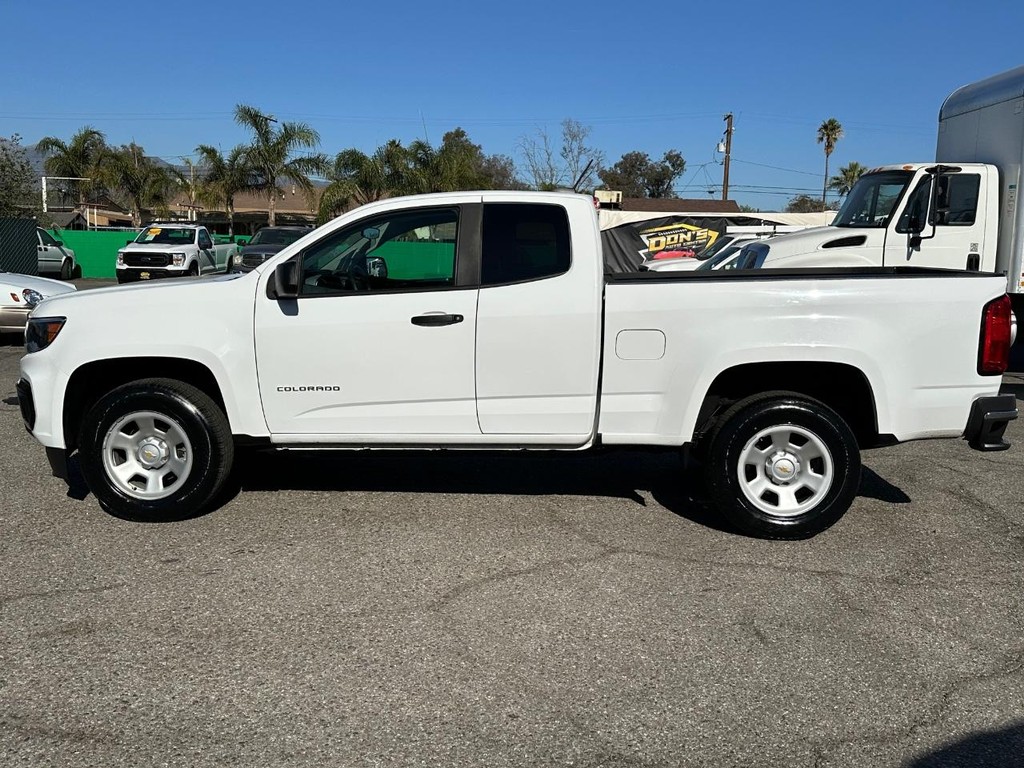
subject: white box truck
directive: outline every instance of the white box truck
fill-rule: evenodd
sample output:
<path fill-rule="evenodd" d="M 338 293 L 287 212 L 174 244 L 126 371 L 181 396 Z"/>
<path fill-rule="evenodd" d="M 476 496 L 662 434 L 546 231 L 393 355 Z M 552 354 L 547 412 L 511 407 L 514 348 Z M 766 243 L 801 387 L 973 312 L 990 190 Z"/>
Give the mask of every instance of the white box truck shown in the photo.
<path fill-rule="evenodd" d="M 940 110 L 935 162 L 888 165 L 870 170 L 857 182 L 831 225 L 750 245 L 757 252 L 750 265 L 775 268 L 837 266 L 921 266 L 1007 274 L 1007 288 L 1017 317 L 1024 317 L 1024 214 L 1017 200 L 1024 154 L 1024 66 L 957 89 L 946 99 Z"/>

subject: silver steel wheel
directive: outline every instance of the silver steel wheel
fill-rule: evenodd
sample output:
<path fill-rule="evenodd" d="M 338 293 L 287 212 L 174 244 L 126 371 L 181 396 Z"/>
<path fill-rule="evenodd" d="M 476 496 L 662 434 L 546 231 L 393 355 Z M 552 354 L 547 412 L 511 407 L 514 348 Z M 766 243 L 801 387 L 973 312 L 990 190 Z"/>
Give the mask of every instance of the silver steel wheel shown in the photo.
<path fill-rule="evenodd" d="M 762 512 L 778 517 L 796 517 L 810 510 L 821 502 L 832 486 L 834 479 L 834 464 L 830 451 L 820 437 L 805 428 L 793 425 L 777 425 L 762 430 L 746 443 L 740 454 L 736 469 L 739 485 L 746 499 Z"/>
<path fill-rule="evenodd" d="M 140 411 L 125 415 L 113 423 L 104 438 L 102 448 L 103 467 L 112 485 L 133 498 L 144 500 L 157 500 L 167 497 L 180 488 L 187 478 L 194 462 L 192 445 L 185 431 L 178 422 L 164 414 L 151 411 Z"/>

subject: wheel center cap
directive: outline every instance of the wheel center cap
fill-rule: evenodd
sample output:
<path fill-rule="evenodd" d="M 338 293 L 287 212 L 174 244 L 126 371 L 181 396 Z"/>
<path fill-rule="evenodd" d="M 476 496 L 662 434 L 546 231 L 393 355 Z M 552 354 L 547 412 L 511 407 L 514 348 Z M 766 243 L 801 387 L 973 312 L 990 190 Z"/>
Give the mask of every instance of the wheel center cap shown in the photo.
<path fill-rule="evenodd" d="M 137 447 L 136 457 L 140 464 L 149 469 L 153 469 L 161 467 L 169 460 L 169 450 L 165 441 L 155 437 L 149 437 L 142 440 Z"/>
<path fill-rule="evenodd" d="M 786 484 L 793 481 L 799 475 L 800 469 L 800 464 L 798 459 L 793 455 L 786 453 L 777 453 L 768 460 L 766 467 L 769 475 L 774 482 L 780 484 Z"/>

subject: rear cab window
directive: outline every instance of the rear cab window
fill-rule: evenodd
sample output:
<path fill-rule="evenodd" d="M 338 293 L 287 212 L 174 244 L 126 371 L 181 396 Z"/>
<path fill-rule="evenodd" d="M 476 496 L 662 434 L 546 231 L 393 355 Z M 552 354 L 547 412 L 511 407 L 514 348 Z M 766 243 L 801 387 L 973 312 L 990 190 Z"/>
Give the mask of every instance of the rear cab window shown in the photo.
<path fill-rule="evenodd" d="M 481 285 L 486 286 L 545 279 L 566 273 L 571 265 L 571 251 L 568 216 L 564 207 L 549 204 L 492 203 L 484 205 L 482 237 L 482 266 Z"/>

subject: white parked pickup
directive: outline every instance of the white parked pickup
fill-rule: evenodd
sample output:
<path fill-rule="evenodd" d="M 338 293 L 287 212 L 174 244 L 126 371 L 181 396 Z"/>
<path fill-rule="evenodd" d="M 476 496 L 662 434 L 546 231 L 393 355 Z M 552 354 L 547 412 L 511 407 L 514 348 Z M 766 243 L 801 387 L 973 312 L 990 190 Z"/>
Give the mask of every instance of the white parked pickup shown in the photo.
<path fill-rule="evenodd" d="M 117 254 L 116 270 L 117 280 L 121 283 L 170 277 L 196 276 L 216 272 L 226 272 L 237 246 L 233 244 L 215 245 L 210 234 L 205 226 L 180 222 L 164 223 L 156 222 L 145 227 L 134 240 L 129 241 Z"/>
<path fill-rule="evenodd" d="M 88 291 L 46 300 L 31 315 L 18 390 L 25 421 L 61 475 L 68 452 L 77 450 L 84 478 L 105 510 L 138 520 L 187 516 L 208 506 L 231 468 L 236 442 L 278 448 L 584 449 L 600 444 L 686 448 L 703 463 L 714 504 L 731 523 L 756 536 L 805 537 L 833 524 L 851 504 L 858 489 L 861 447 L 924 438 L 965 438 L 978 450 L 1004 449 L 1003 430 L 1016 413 L 1014 397 L 998 395 L 1011 335 L 1005 278 L 975 273 L 888 268 L 606 274 L 592 198 L 562 193 L 466 192 L 391 199 L 361 207 L 309 233 L 248 274 Z M 125 323 L 124 317 L 165 319 Z"/>

